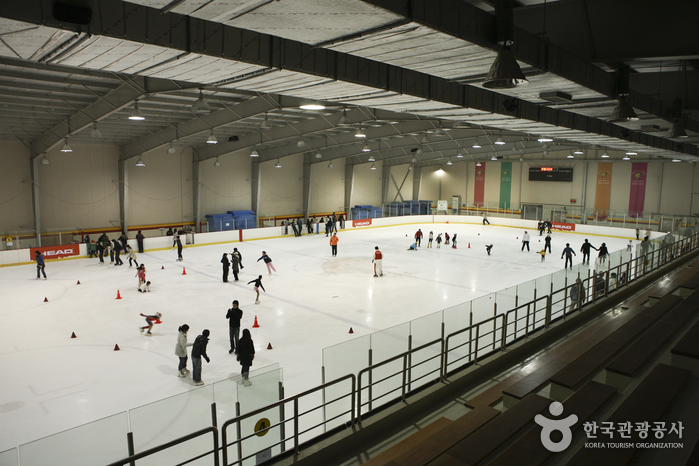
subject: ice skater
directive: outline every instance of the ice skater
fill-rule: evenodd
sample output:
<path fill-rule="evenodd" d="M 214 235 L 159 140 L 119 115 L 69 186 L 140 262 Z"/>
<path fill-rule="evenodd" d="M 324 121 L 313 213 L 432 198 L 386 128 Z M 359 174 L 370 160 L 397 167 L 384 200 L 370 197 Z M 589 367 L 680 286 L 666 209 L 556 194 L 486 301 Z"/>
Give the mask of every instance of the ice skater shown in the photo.
<path fill-rule="evenodd" d="M 421 238 L 424 236 L 420 228 L 415 234 L 415 241 L 419 247 L 420 245 L 421 247 Z"/>
<path fill-rule="evenodd" d="M 147 329 L 148 330 L 146 334 L 148 336 L 152 336 L 151 332 L 152 328 L 155 323 L 161 323 L 160 317 L 161 319 L 162 313 L 157 312 L 153 315 L 146 315 L 142 313 L 139 315 L 144 316 L 148 324 L 147 326 L 139 327 L 141 333 L 143 334 L 143 331 Z"/>
<path fill-rule="evenodd" d="M 374 277 L 382 276 L 383 275 L 382 270 L 382 252 L 380 251 L 378 246 L 375 247 L 374 257 L 372 261 L 374 265 Z"/>
<path fill-rule="evenodd" d="M 598 250 L 597 248 L 592 245 L 588 242 L 588 239 L 585 239 L 580 251 L 583 255 L 583 259 L 582 261 L 583 265 L 586 261 L 585 259 L 587 258 L 587 263 L 589 266 L 590 254 L 590 249 L 593 249 Z"/>
<path fill-rule="evenodd" d="M 37 266 L 37 280 L 40 279 L 40 274 L 44 274 L 43 275 L 44 280 L 48 279 L 45 273 L 45 263 L 43 255 L 39 250 L 35 251 L 35 258 Z"/>
<path fill-rule="evenodd" d="M 240 271 L 240 256 L 236 249 L 231 255 L 230 263 L 231 269 L 232 272 L 234 277 L 234 281 L 239 281 L 239 279 L 238 275 Z"/>
<path fill-rule="evenodd" d="M 136 253 L 131 246 L 127 244 L 125 248 L 125 253 L 128 258 L 129 262 L 129 268 L 133 268 L 132 262 L 135 263 L 136 267 L 140 267 L 137 261 L 137 257 Z"/>
<path fill-rule="evenodd" d="M 569 262 L 571 270 L 573 265 L 572 259 L 572 256 L 576 254 L 572 248 L 571 248 L 569 243 L 566 243 L 566 246 L 563 251 L 561 257 L 561 259 L 563 259 L 565 255 L 565 260 L 564 269 L 566 269 L 568 265 Z"/>
<path fill-rule="evenodd" d="M 446 231 L 445 233 L 445 240 L 444 242 L 445 246 L 449 245 L 450 236 L 449 235 Z"/>
<path fill-rule="evenodd" d="M 434 236 L 432 231 L 429 232 L 428 243 L 428 248 L 432 248 L 433 238 Z"/>
<path fill-rule="evenodd" d="M 192 346 L 193 344 L 187 342 L 187 333 L 190 327 L 186 324 L 184 324 L 178 328 L 178 334 L 175 352 L 179 359 L 178 370 L 178 377 L 185 377 L 190 371 L 186 368 L 188 359 L 187 352 L 186 348 Z"/>
<path fill-rule="evenodd" d="M 484 211 L 483 216 L 483 225 L 490 225 L 490 223 L 487 218 L 487 215 Z"/>
<path fill-rule="evenodd" d="M 491 251 L 493 247 L 493 244 L 489 245 L 485 245 L 487 253 L 490 257 L 491 253 Z"/>
<path fill-rule="evenodd" d="M 257 292 L 255 304 L 259 304 L 260 302 L 259 298 L 260 296 L 259 288 L 263 288 L 262 289 L 265 293 L 266 291 L 262 283 L 262 275 L 259 275 L 258 278 L 247 283 L 249 284 L 254 283 L 254 290 Z"/>
<path fill-rule="evenodd" d="M 603 242 L 598 250 L 599 254 L 598 255 L 598 260 L 600 264 L 604 264 L 608 255 L 608 250 L 605 243 L 604 244 Z"/>
<path fill-rule="evenodd" d="M 230 262 L 228 258 L 228 254 L 224 252 L 221 261 L 222 265 L 223 281 L 224 283 L 228 282 L 228 278 L 230 266 Z"/>
<path fill-rule="evenodd" d="M 541 262 L 544 262 L 545 260 L 546 251 L 547 250 L 543 249 L 538 253 L 541 255 Z"/>
<path fill-rule="evenodd" d="M 143 286 L 147 286 L 146 275 L 146 269 L 144 264 L 141 264 L 141 265 L 137 267 L 137 272 L 136 277 L 138 277 L 138 292 L 142 292 L 146 291 Z"/>
<path fill-rule="evenodd" d="M 337 256 L 337 246 L 339 239 L 337 236 L 337 233 L 333 233 L 333 235 L 330 239 L 329 244 L 331 245 L 331 249 L 332 255 L 333 257 Z"/>
<path fill-rule="evenodd" d="M 452 238 L 452 247 L 453 249 L 457 249 L 457 234 L 455 233 Z"/>
<path fill-rule="evenodd" d="M 193 380 L 197 386 L 204 385 L 204 383 L 201 379 L 201 371 L 202 365 L 201 361 L 202 357 L 210 364 L 210 359 L 206 353 L 206 348 L 209 340 L 210 330 L 204 329 L 201 335 L 197 336 L 193 345 L 191 354 L 192 358 L 193 372 Z"/>
<path fill-rule="evenodd" d="M 119 266 L 123 265 L 123 261 L 121 260 L 120 256 L 122 249 L 122 245 L 115 239 L 116 240 L 112 240 L 113 246 L 114 256 L 115 262 L 114 266 Z"/>
<path fill-rule="evenodd" d="M 274 267 L 272 263 L 272 259 L 269 257 L 265 251 L 263 251 L 261 257 L 256 261 L 259 262 L 259 260 L 263 260 L 267 267 L 269 276 L 270 275 L 272 275 L 272 271 L 276 272 L 276 270 Z"/>
<path fill-rule="evenodd" d="M 179 233 L 177 235 L 176 233 L 176 238 L 175 242 L 177 247 L 178 253 L 178 257 L 177 261 L 183 261 L 183 258 L 182 253 L 183 247 Z"/>
<path fill-rule="evenodd" d="M 244 267 L 242 263 L 242 255 L 238 250 L 238 248 L 234 248 L 234 250 L 232 254 L 236 259 L 237 257 L 237 261 L 240 268 L 242 270 Z"/>
<path fill-rule="evenodd" d="M 229 321 L 229 333 L 230 347 L 229 354 L 236 352 L 239 345 L 239 336 L 241 320 L 243 316 L 243 311 L 239 307 L 239 303 L 237 299 L 232 302 L 232 308 L 227 311 L 226 317 Z"/>
<path fill-rule="evenodd" d="M 408 250 L 412 250 L 417 251 L 417 246 L 418 248 L 417 242 L 412 243 L 409 247 Z"/>
<path fill-rule="evenodd" d="M 632 240 L 629 240 L 628 244 L 627 245 L 627 250 L 628 252 L 632 252 L 633 246 Z"/>
<path fill-rule="evenodd" d="M 525 231 L 523 236 L 522 245 L 521 251 L 523 251 L 525 247 L 526 247 L 529 252 L 530 250 L 529 245 L 530 237 L 527 231 Z"/>
<path fill-rule="evenodd" d="M 254 341 L 253 343 L 249 329 L 244 329 L 242 333 L 242 337 L 239 342 L 237 358 L 241 365 L 242 383 L 246 386 L 253 385 L 249 380 L 249 369 L 252 365 L 255 355 Z"/>
<path fill-rule="evenodd" d="M 550 234 L 547 234 L 544 241 L 545 241 L 545 245 L 544 250 L 548 250 L 549 253 L 551 253 L 551 238 Z"/>
<path fill-rule="evenodd" d="M 437 248 L 441 248 L 442 239 L 441 234 L 442 233 L 439 233 L 436 238 Z"/>

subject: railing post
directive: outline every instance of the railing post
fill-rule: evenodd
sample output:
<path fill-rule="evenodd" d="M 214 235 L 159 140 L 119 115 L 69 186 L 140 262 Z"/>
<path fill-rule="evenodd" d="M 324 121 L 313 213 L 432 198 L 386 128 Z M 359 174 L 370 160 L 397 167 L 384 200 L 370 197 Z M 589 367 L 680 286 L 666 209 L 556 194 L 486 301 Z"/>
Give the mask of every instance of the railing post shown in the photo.
<path fill-rule="evenodd" d="M 298 419 L 298 398 L 294 398 L 294 403 L 294 454 L 298 456 L 299 450 L 299 440 L 298 436 L 299 432 Z"/>
<path fill-rule="evenodd" d="M 545 324 L 545 328 L 548 328 L 551 321 L 552 305 L 552 294 L 546 297 L 546 313 Z"/>
<path fill-rule="evenodd" d="M 135 454 L 135 450 L 133 438 L 133 433 L 128 431 L 127 436 L 127 444 L 128 452 L 129 456 L 133 456 Z M 135 461 L 131 461 L 129 466 L 135 466 Z"/>
<path fill-rule="evenodd" d="M 285 432 L 285 406 L 283 402 L 279 407 L 280 411 L 280 429 L 281 445 L 280 443 L 282 453 L 286 451 L 285 444 L 286 433 Z M 284 399 L 284 389 L 282 381 L 278 382 L 279 386 L 279 399 L 282 400 Z M 325 433 L 326 424 L 325 416 L 323 419 L 323 428 Z M 323 403 L 325 403 L 324 394 L 324 388 L 323 391 Z M 325 408 L 325 404 L 323 404 L 323 408 Z"/>
<path fill-rule="evenodd" d="M 408 391 L 410 391 L 411 382 L 412 378 L 411 374 L 412 360 L 412 353 L 410 352 L 412 349 L 412 335 L 408 335 L 408 350 L 407 359 L 408 357 L 407 372 L 408 370 L 407 377 Z M 404 380 L 404 385 L 406 382 L 406 380 Z"/>
<path fill-rule="evenodd" d="M 504 351 L 506 347 L 506 338 L 507 330 L 508 318 L 509 312 L 504 312 L 503 315 L 502 331 L 501 334 L 502 334 L 501 339 L 501 346 L 499 350 Z"/>
<path fill-rule="evenodd" d="M 242 450 L 242 445 L 241 436 L 242 438 L 241 429 L 241 423 L 239 419 L 236 423 L 237 442 L 238 462 L 241 465 L 243 456 Z M 240 403 L 236 401 L 236 417 L 240 417 Z M 228 466 L 228 462 L 226 458 L 225 461 L 226 466 Z M 224 450 L 226 447 L 224 444 Z M 225 454 L 224 457 L 225 458 Z"/>
<path fill-rule="evenodd" d="M 478 359 L 478 345 L 479 335 L 480 325 L 477 325 L 476 328 L 476 337 L 475 348 L 474 361 L 474 365 L 477 365 Z"/>
<path fill-rule="evenodd" d="M 402 390 L 401 399 L 404 403 L 405 401 L 405 397 L 407 380 L 408 362 L 408 357 L 410 353 L 404 355 L 403 360 L 402 382 Z"/>
<path fill-rule="evenodd" d="M 372 372 L 371 368 L 368 372 L 368 381 L 367 385 L 368 393 L 368 408 L 370 412 L 372 408 L 373 389 L 373 381 Z M 373 355 L 371 347 L 368 351 L 369 362 L 368 367 L 371 367 L 373 363 Z"/>
<path fill-rule="evenodd" d="M 321 392 L 322 399 L 322 403 L 323 427 L 323 431 L 325 434 L 326 430 L 327 415 L 326 406 L 326 391 L 324 387 Z M 326 384 L 325 373 L 325 368 L 323 364 L 321 367 L 321 378 L 322 384 Z"/>
<path fill-rule="evenodd" d="M 530 310 L 531 304 L 527 304 L 527 311 L 525 325 L 526 325 L 525 330 L 525 338 L 528 338 L 529 328 L 530 314 Z"/>
<path fill-rule="evenodd" d="M 496 342 L 495 331 L 496 323 L 497 322 L 493 321 L 493 329 L 492 338 L 493 336 L 492 351 L 496 350 L 495 349 L 495 340 Z M 497 315 L 497 302 L 495 302 L 494 305 L 494 315 L 492 316 L 496 317 Z"/>

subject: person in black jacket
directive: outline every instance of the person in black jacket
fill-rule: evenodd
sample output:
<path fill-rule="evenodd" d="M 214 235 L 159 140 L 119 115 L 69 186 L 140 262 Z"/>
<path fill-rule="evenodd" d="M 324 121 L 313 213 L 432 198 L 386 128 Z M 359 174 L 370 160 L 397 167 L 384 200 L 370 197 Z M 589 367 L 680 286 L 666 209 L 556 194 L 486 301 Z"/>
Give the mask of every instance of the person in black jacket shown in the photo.
<path fill-rule="evenodd" d="M 598 259 L 601 264 L 604 264 L 608 255 L 608 250 L 605 243 L 602 243 L 599 249 Z"/>
<path fill-rule="evenodd" d="M 113 265 L 118 266 L 123 265 L 123 261 L 120 258 L 120 254 L 122 250 L 122 245 L 116 240 L 112 240 L 114 253 L 115 253 L 115 264 Z"/>
<path fill-rule="evenodd" d="M 141 231 L 142 230 L 138 230 L 136 237 L 138 248 L 138 252 L 143 254 L 144 250 L 144 236 Z"/>
<path fill-rule="evenodd" d="M 249 369 L 252 364 L 254 358 L 255 352 L 254 344 L 251 338 L 250 330 L 244 329 L 242 333 L 242 337 L 239 342 L 238 347 L 238 353 L 237 358 L 241 365 L 241 374 L 243 378 L 243 383 L 246 387 L 252 385 L 248 378 L 249 374 Z"/>
<path fill-rule="evenodd" d="M 177 261 L 181 261 L 183 260 L 182 253 L 183 246 L 179 234 L 175 235 L 175 244 L 177 247 L 178 253 L 178 257 Z"/>
<path fill-rule="evenodd" d="M 237 248 L 234 248 L 232 255 L 236 257 L 239 267 L 242 270 L 244 267 L 242 263 L 242 255 L 238 250 Z"/>
<path fill-rule="evenodd" d="M 230 262 L 232 271 L 234 276 L 234 281 L 238 281 L 239 279 L 238 275 L 239 271 L 239 255 L 234 252 L 235 253 L 231 253 L 231 258 Z"/>
<path fill-rule="evenodd" d="M 240 323 L 243 315 L 243 311 L 238 307 L 239 303 L 237 299 L 232 302 L 232 308 L 227 311 L 226 318 L 229 319 L 229 329 L 230 347 L 229 354 L 236 352 L 237 355 L 236 347 L 237 349 L 239 342 Z"/>
<path fill-rule="evenodd" d="M 580 251 L 583 253 L 583 263 L 585 263 L 585 259 L 587 256 L 587 264 L 589 264 L 590 254 L 590 250 L 591 248 L 597 250 L 599 250 L 598 249 L 590 244 L 587 239 L 585 239 Z"/>
<path fill-rule="evenodd" d="M 548 233 L 547 236 L 545 238 L 545 245 L 544 250 L 546 251 L 547 249 L 550 255 L 551 252 L 551 237 Z"/>
<path fill-rule="evenodd" d="M 202 365 L 201 360 L 202 356 L 210 364 L 210 360 L 206 352 L 206 348 L 209 340 L 208 338 L 210 334 L 209 329 L 204 329 L 201 335 L 197 336 L 193 345 L 192 348 L 191 354 L 193 370 L 193 380 L 197 386 L 204 385 L 204 383 L 201 379 L 201 369 Z"/>
<path fill-rule="evenodd" d="M 259 292 L 259 288 L 261 288 L 266 292 L 265 288 L 262 284 L 262 275 L 258 275 L 260 276 L 256 279 L 249 282 L 247 283 L 249 284 L 254 283 L 254 290 L 255 290 L 257 294 L 255 304 L 259 304 L 260 303 L 259 298 L 260 294 Z"/>
<path fill-rule="evenodd" d="M 228 258 L 228 254 L 224 252 L 221 260 L 223 272 L 223 283 L 228 282 L 228 277 L 230 265 L 230 262 Z"/>

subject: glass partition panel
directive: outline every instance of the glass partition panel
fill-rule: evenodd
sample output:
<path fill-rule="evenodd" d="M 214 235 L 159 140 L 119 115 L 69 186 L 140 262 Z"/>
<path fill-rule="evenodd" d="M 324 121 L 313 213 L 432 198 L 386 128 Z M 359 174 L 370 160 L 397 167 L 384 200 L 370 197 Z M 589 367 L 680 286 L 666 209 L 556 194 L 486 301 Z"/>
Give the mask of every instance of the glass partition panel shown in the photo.
<path fill-rule="evenodd" d="M 517 287 L 515 286 L 498 292 L 496 294 L 497 314 L 504 314 L 516 307 L 517 303 Z M 512 320 L 508 320 L 507 328 L 506 330 L 508 335 L 506 338 L 506 342 L 508 343 L 513 340 L 516 332 L 516 323 L 514 320 L 514 313 L 509 315 Z"/>
<path fill-rule="evenodd" d="M 253 466 L 264 460 L 277 455 L 281 452 L 281 445 L 271 446 L 281 440 L 281 429 L 279 423 L 281 419 L 279 407 L 275 407 L 245 419 L 241 423 L 241 436 L 246 439 L 242 441 L 242 451 L 243 457 L 259 452 L 243 461 L 244 466 Z M 241 415 L 279 401 L 280 395 L 281 370 L 248 375 L 251 385 L 244 385 L 240 379 L 236 385 Z"/>
<path fill-rule="evenodd" d="M 530 320 L 530 327 L 529 329 L 530 333 L 534 330 L 543 327 L 545 323 L 546 311 L 546 299 L 539 299 L 535 305 L 533 319 Z M 551 291 L 551 275 L 540 277 L 535 280 L 536 288 L 536 299 L 549 295 Z"/>
<path fill-rule="evenodd" d="M 493 317 L 495 312 L 495 293 L 491 293 L 487 295 L 482 296 L 471 301 L 473 317 L 473 323 L 475 324 Z"/>
<path fill-rule="evenodd" d="M 330 347 L 324 348 L 322 353 L 323 361 L 324 382 L 328 382 L 349 374 L 358 374 L 360 370 L 369 366 L 369 351 L 371 342 L 370 335 L 366 335 Z M 324 390 L 325 400 L 339 399 L 325 408 L 325 420 L 329 422 L 326 427 L 330 429 L 343 424 L 350 419 L 348 415 L 343 417 L 342 413 L 349 411 L 351 407 L 351 401 L 346 396 L 346 388 L 343 383 L 329 387 Z M 342 417 L 333 420 L 338 416 Z"/>
<path fill-rule="evenodd" d="M 164 399 L 130 410 L 129 415 L 135 450 L 137 453 L 162 444 L 195 431 L 212 425 L 211 403 L 213 402 L 211 385 L 193 389 L 181 394 Z M 196 456 L 195 452 L 202 453 L 212 448 L 210 436 L 203 436 L 138 461 L 139 466 L 148 465 L 177 464 L 185 458 Z M 191 464 L 210 464 L 211 458 L 201 460 Z"/>
<path fill-rule="evenodd" d="M 434 379 L 439 377 L 441 346 L 440 344 L 434 344 L 416 353 L 411 354 L 410 387 L 411 390 L 425 384 Z M 431 341 L 442 338 L 442 324 L 443 312 L 439 311 L 414 320 L 410 322 L 411 344 L 411 348 L 417 348 Z"/>
<path fill-rule="evenodd" d="M 501 323 L 502 319 L 495 319 L 485 323 L 478 323 L 479 335 L 477 343 L 478 353 L 478 357 L 482 359 L 486 354 L 499 348 L 501 335 L 497 330 L 496 332 L 495 322 Z M 475 338 L 475 330 L 473 335 Z"/>
<path fill-rule="evenodd" d="M 469 344 L 469 340 L 474 331 L 464 332 L 447 339 L 449 335 L 463 329 L 468 328 L 471 324 L 471 315 L 470 311 L 471 305 L 470 301 L 443 310 L 443 317 L 445 329 L 445 348 L 448 352 L 447 359 L 448 366 L 446 367 L 446 371 L 450 371 L 462 366 L 471 362 L 471 359 L 469 355 L 472 350 Z"/>
<path fill-rule="evenodd" d="M 577 275 L 573 269 L 564 269 L 551 274 L 551 279 L 552 287 L 554 292 L 552 296 L 551 305 L 551 320 L 553 320 L 564 315 L 562 314 L 569 299 L 566 289 L 567 285 L 574 282 Z"/>
<path fill-rule="evenodd" d="M 534 300 L 535 296 L 536 284 L 536 280 L 532 280 L 519 284 L 517 287 L 518 305 L 522 305 L 530 301 Z"/>
<path fill-rule="evenodd" d="M 365 399 L 370 400 L 377 400 L 377 403 L 372 404 L 372 408 L 385 403 L 399 395 L 402 382 L 403 359 L 399 359 L 372 370 L 368 375 L 371 379 L 371 396 Z M 410 333 L 410 321 L 402 324 L 371 334 L 372 364 L 376 364 L 408 351 L 408 337 Z M 366 377 L 362 381 L 363 385 L 369 383 Z M 362 396 L 363 400 L 365 396 L 363 392 Z"/>
<path fill-rule="evenodd" d="M 124 412 L 74 428 L 19 446 L 19 453 L 22 466 L 58 466 L 69 465 L 74 466 L 102 464 L 108 464 L 129 456 L 127 438 L 128 426 L 127 413 Z M 6 457 L 11 459 L 11 454 Z"/>
<path fill-rule="evenodd" d="M 216 404 L 216 412 L 218 424 L 221 425 L 228 420 L 237 417 L 236 403 L 238 402 L 238 384 L 242 377 L 238 376 L 220 381 L 213 384 L 213 399 Z M 280 371 L 278 363 L 275 363 L 250 371 L 249 376 L 251 378 L 269 372 L 276 372 Z"/>
<path fill-rule="evenodd" d="M 3 452 L 0 452 L 0 465 L 5 466 L 19 466 L 18 451 L 15 447 L 14 449 L 7 450 Z"/>

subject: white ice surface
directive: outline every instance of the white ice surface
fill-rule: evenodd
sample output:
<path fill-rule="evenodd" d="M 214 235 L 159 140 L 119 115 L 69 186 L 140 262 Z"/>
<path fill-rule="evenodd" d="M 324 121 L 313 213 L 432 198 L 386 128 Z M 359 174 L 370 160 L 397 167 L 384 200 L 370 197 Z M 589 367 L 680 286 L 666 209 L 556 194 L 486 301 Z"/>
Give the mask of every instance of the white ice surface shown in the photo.
<path fill-rule="evenodd" d="M 190 343 L 205 327 L 212 331 L 208 351 L 212 363 L 203 362 L 203 381 L 210 383 L 240 374 L 240 366 L 228 352 L 228 323 L 224 316 L 233 299 L 238 299 L 244 312 L 243 327 L 251 329 L 257 352 L 253 369 L 277 362 L 283 368 L 285 392 L 288 397 L 321 383 L 322 348 L 392 326 L 561 269 L 561 251 L 569 241 L 577 253 L 585 236 L 557 231 L 552 236 L 553 253 L 542 263 L 537 252 L 544 247 L 537 232 L 530 231 L 532 252 L 520 252 L 523 230 L 496 226 L 424 224 L 339 232 L 338 256 L 334 259 L 325 234 L 185 248 L 183 262 L 176 262 L 176 251 L 166 250 L 139 254 L 138 259 L 146 264 L 152 293 L 138 294 L 134 268 L 99 265 L 95 258 L 47 262 L 48 280 L 35 280 L 35 265 L 0 268 L 0 282 L 2 289 L 0 357 L 3 379 L 0 394 L 0 451 L 88 422 L 192 389 L 192 380 L 176 377 L 177 358 L 174 353 L 178 325 L 188 323 Z M 220 260 L 223 252 L 231 252 L 234 246 L 242 252 L 244 267 L 239 282 L 222 283 Z M 458 248 L 426 249 L 429 231 L 458 233 Z M 154 327 L 152 338 L 140 334 L 138 328 L 146 323 L 138 314 L 161 312 L 163 323 Z M 587 236 L 596 247 L 604 240 L 612 252 L 625 247 L 629 239 Z M 384 277 L 374 279 L 371 261 L 376 244 L 382 249 Z M 245 284 L 261 273 L 266 290 L 257 306 L 252 285 Z M 268 252 L 278 272 L 270 277 L 263 262 L 255 262 L 263 249 Z M 406 251 L 418 227 L 426 234 L 419 252 Z M 485 243 L 494 245 L 491 257 L 486 255 Z M 251 328 L 256 315 L 261 328 Z M 574 264 L 582 262 L 579 251 Z M 115 300 L 118 289 L 123 299 Z M 112 351 L 117 343 L 122 351 Z"/>

